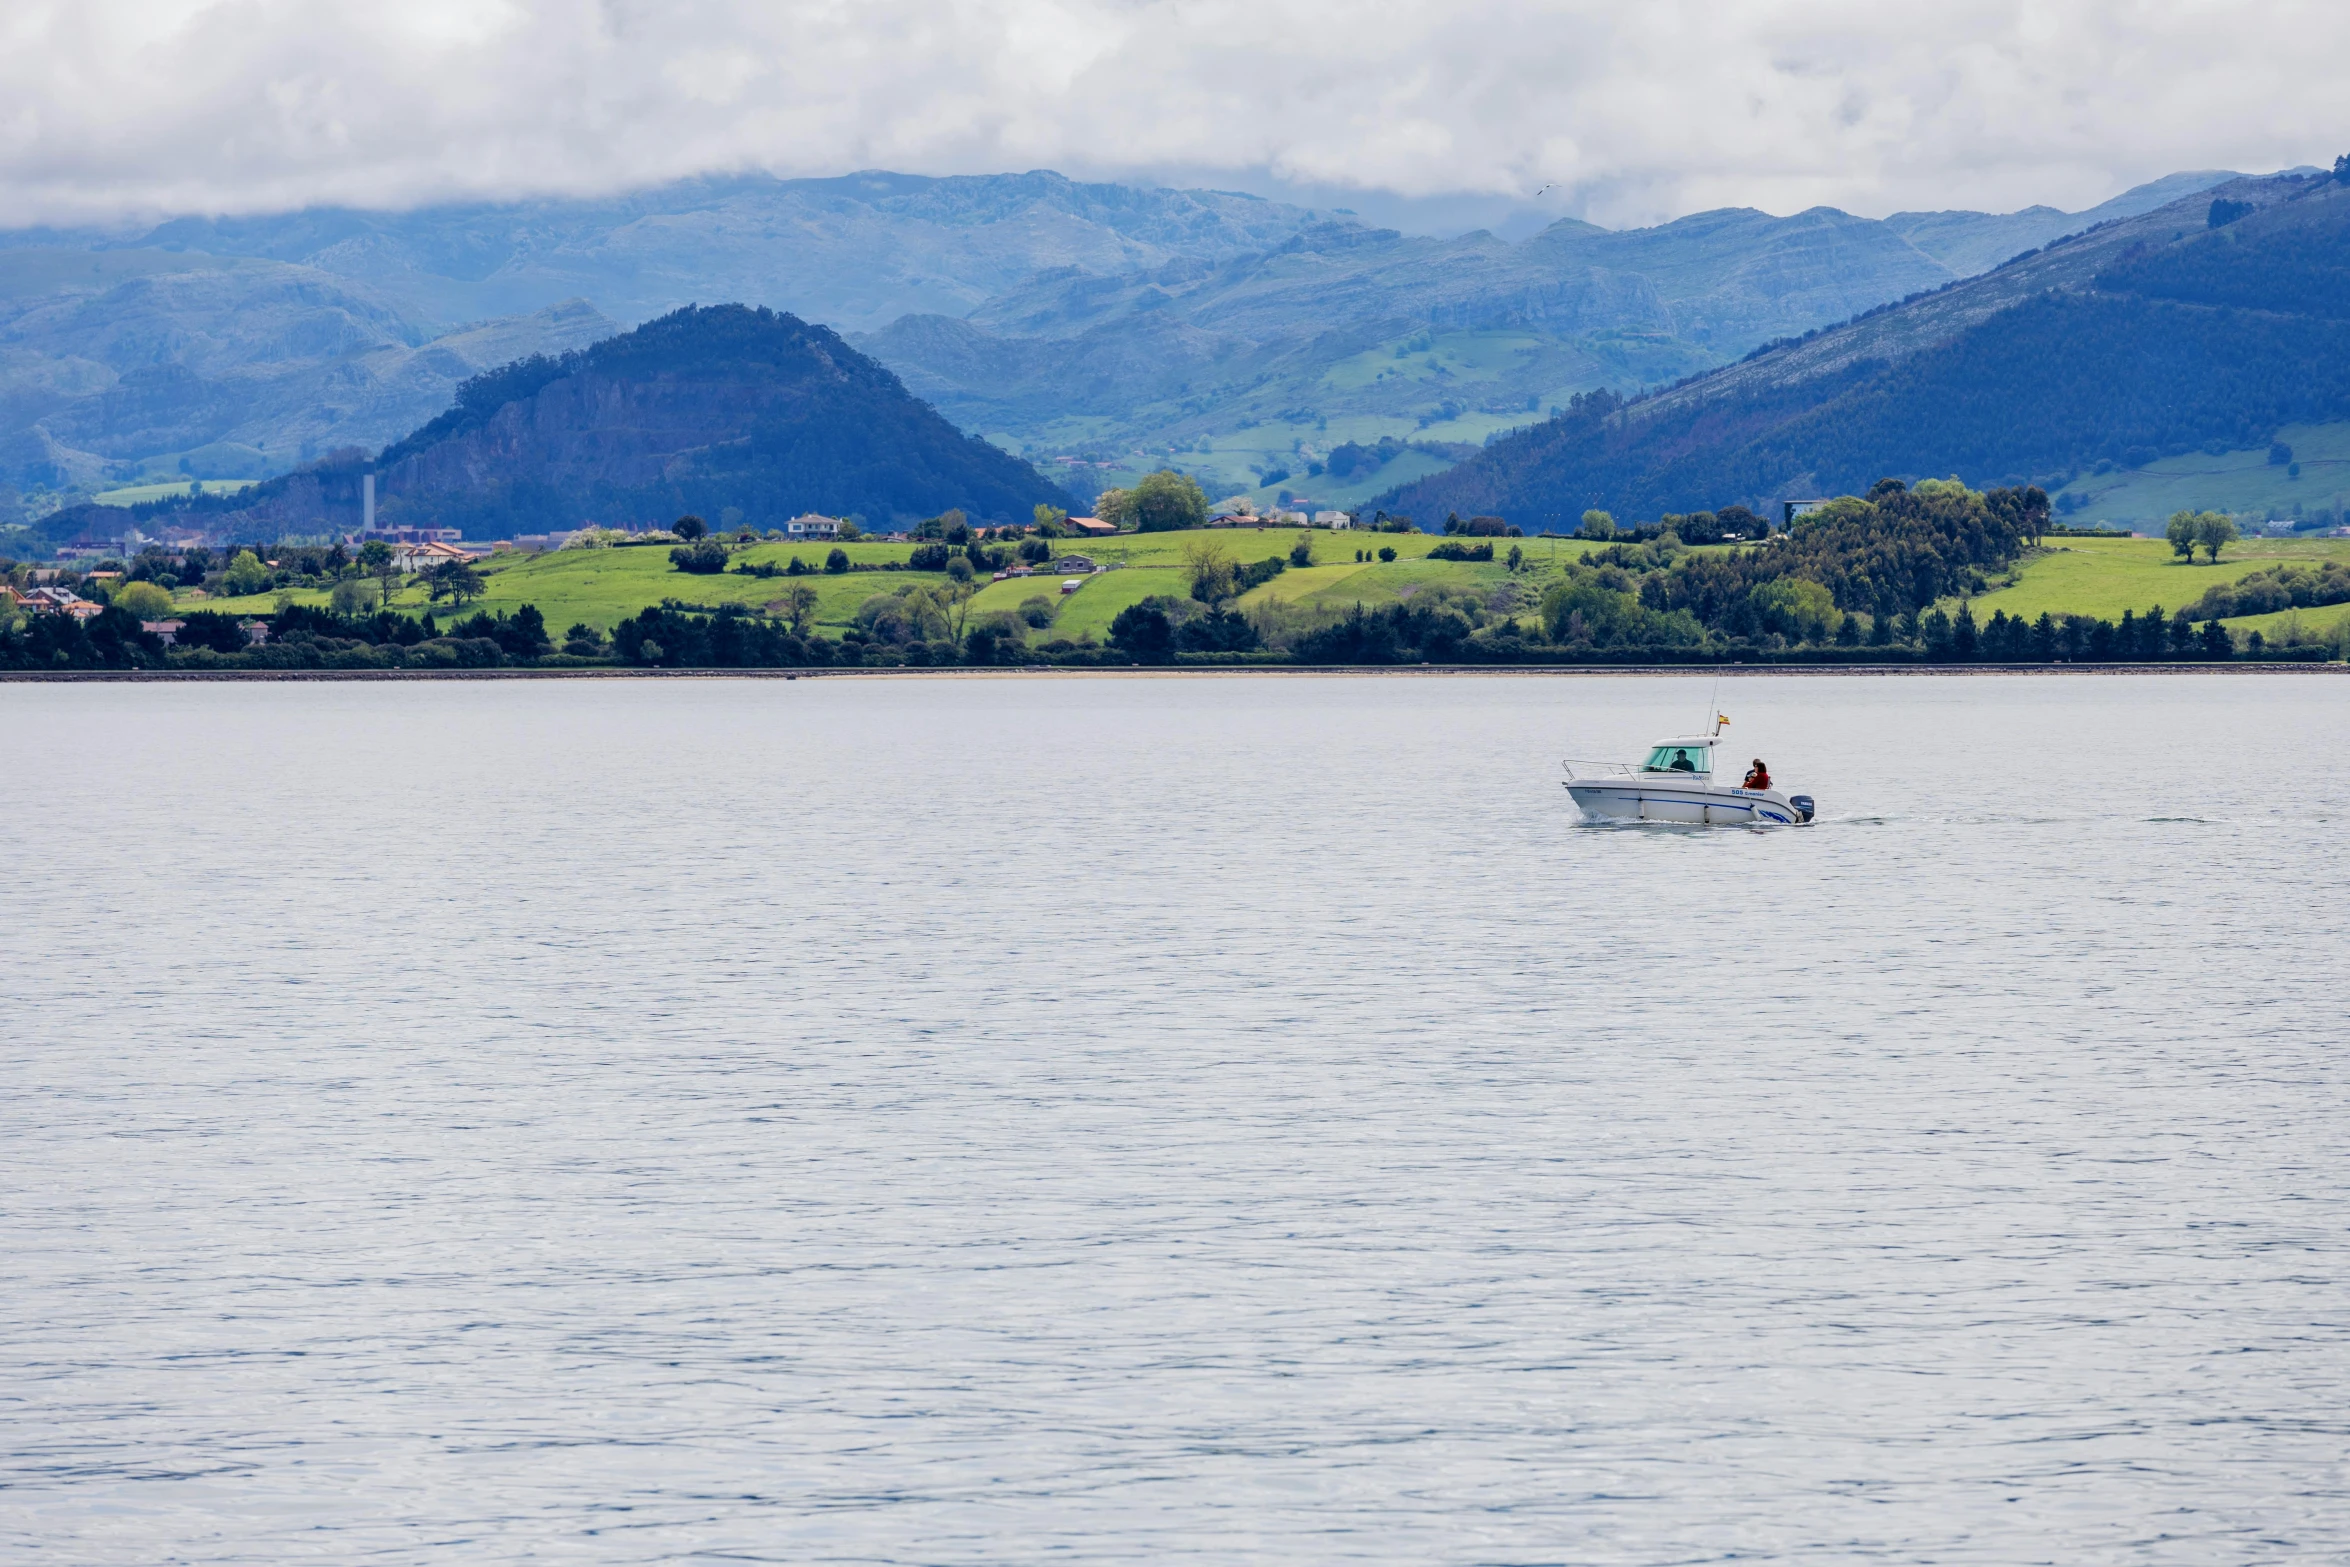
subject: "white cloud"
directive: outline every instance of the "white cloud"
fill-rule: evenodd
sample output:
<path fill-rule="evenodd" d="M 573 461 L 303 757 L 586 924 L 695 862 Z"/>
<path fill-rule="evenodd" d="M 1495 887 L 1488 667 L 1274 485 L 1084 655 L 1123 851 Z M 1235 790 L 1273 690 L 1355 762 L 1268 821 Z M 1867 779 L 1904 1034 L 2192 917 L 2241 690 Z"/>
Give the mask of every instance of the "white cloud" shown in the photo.
<path fill-rule="evenodd" d="M 563 192 L 603 192 L 709 170 L 983 172 L 1044 166 L 1097 177 L 1158 168 L 1252 171 L 1308 187 L 1528 195 L 1547 182 L 1602 222 L 1644 221 L 1719 204 L 1844 207 L 2086 205 L 2138 180 L 2185 167 L 2277 168 L 2349 147 L 2350 11 L 2289 3 L 2221 5 L 2162 0 L 1948 0 L 1942 4 L 1521 0 L 677 0 L 377 0 L 17 0 L 0 20 L 0 221 L 11 224 Z"/>

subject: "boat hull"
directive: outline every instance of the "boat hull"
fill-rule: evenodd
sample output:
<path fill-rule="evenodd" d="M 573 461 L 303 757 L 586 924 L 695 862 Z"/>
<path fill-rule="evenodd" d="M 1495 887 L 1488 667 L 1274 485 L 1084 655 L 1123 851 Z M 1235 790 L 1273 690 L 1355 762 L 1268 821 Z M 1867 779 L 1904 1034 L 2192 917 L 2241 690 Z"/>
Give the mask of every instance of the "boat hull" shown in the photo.
<path fill-rule="evenodd" d="M 1565 785 L 1577 806 L 1594 819 L 1645 821 L 1705 826 L 1793 826 L 1808 822 L 1809 814 L 1779 792 L 1690 785 L 1671 785 L 1625 780 L 1576 780 Z"/>

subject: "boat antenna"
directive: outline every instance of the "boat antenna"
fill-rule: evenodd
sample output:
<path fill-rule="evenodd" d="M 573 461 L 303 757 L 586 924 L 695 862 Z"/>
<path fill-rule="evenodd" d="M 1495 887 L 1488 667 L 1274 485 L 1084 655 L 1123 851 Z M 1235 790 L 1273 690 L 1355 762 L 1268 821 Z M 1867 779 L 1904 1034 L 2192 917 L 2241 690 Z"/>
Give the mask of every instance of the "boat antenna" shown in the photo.
<path fill-rule="evenodd" d="M 1719 730 L 1717 701 L 1720 676 L 1718 669 L 1710 691 L 1706 710 L 1708 731 L 1709 735 L 1718 735 Z"/>

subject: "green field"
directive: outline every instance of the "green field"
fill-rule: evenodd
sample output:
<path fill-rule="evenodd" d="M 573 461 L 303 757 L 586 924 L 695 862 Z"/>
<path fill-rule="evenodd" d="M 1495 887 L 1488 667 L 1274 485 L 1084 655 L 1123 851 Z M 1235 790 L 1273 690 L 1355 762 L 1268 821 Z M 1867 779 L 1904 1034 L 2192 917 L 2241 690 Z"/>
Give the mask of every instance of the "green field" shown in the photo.
<path fill-rule="evenodd" d="M 1152 595 L 1187 596 L 1186 548 L 1203 539 L 1221 543 L 1242 565 L 1287 555 L 1301 536 L 1308 541 L 1314 565 L 1288 569 L 1242 598 L 1241 607 L 1272 601 L 1342 610 L 1358 602 L 1374 608 L 1441 584 L 1486 593 L 1511 577 L 1504 564 L 1426 560 L 1443 536 L 1268 527 L 1121 535 L 1108 539 L 1055 541 L 1056 551 L 1116 568 L 1080 577 L 1081 587 L 1063 595 L 1064 576 L 1038 568 L 1036 576 L 986 582 L 972 601 L 972 616 L 1016 612 L 1029 598 L 1044 597 L 1055 619 L 1032 637 L 1104 640 L 1119 611 Z M 497 555 L 481 564 L 488 591 L 470 607 L 504 613 L 532 603 L 558 637 L 576 622 L 603 630 L 665 599 L 712 608 L 730 604 L 753 610 L 777 602 L 789 587 L 803 583 L 817 591 L 816 625 L 832 636 L 847 628 L 865 598 L 912 584 L 943 583 L 944 574 L 877 570 L 783 578 L 687 574 L 670 565 L 666 544 Z M 267 616 L 282 597 L 307 606 L 327 603 L 326 590 L 299 589 L 232 599 L 181 593 L 177 606 Z M 1599 547 L 1578 540 L 1494 540 L 1497 555 L 1518 543 L 1528 557 L 1527 587 L 1542 573 Z M 818 565 L 832 546 L 761 543 L 740 550 L 737 562 L 784 564 L 794 555 Z M 912 544 L 861 541 L 841 546 L 855 565 L 905 561 Z M 412 583 L 395 596 L 392 607 L 413 612 L 427 607 L 423 588 Z M 1396 550 L 1394 563 L 1356 560 L 1383 547 Z"/>
<path fill-rule="evenodd" d="M 147 502 L 189 495 L 192 484 L 201 483 L 206 494 L 235 494 L 260 481 L 252 480 L 211 480 L 195 481 L 183 480 L 128 486 L 105 491 L 90 497 L 96 504 L 121 507 L 128 507 Z"/>
<path fill-rule="evenodd" d="M 2026 559 L 2014 586 L 1978 596 L 1972 601 L 1978 622 L 1996 611 L 2035 620 L 2041 613 L 2090 615 L 2113 620 L 2125 609 L 2142 613 L 2156 604 L 2171 612 L 2189 605 L 2214 583 L 2232 582 L 2255 570 L 2282 562 L 2312 565 L 2327 559 L 2350 561 L 2350 539 L 2251 539 L 2228 545 L 2216 567 L 2198 557 L 2193 565 L 2180 562 L 2162 539 L 2053 539 L 2046 550 Z"/>
<path fill-rule="evenodd" d="M 1243 564 L 1286 555 L 1303 533 L 1317 566 L 1277 577 L 1257 594 L 1333 605 L 1391 603 L 1410 587 L 1444 581 L 1483 586 L 1508 574 L 1502 566 L 1424 560 L 1440 536 L 1319 531 L 1283 527 L 1121 535 L 1107 540 L 1056 540 L 1055 550 L 1119 567 L 1085 577 L 1078 591 L 1061 594 L 1062 575 L 1047 573 L 983 584 L 972 613 L 1015 612 L 1025 600 L 1042 595 L 1055 606 L 1050 636 L 1103 638 L 1118 611 L 1150 595 L 1188 593 L 1185 547 L 1202 537 L 1222 543 Z M 913 583 L 942 583 L 944 574 L 870 571 L 783 578 L 687 574 L 671 566 L 665 545 L 495 555 L 481 565 L 488 589 L 477 606 L 495 612 L 535 604 L 556 634 L 579 622 L 607 631 L 617 622 L 667 598 L 710 608 L 730 604 L 753 609 L 776 601 L 794 584 L 804 583 L 818 592 L 817 624 L 837 635 L 867 597 Z M 811 565 L 819 565 L 831 547 L 762 542 L 739 551 L 736 562 L 784 564 L 795 554 Z M 179 607 L 266 615 L 281 596 L 273 593 L 213 600 L 182 593 Z M 905 543 L 861 541 L 841 546 L 855 565 L 904 561 L 913 547 Z M 1588 545 L 1537 539 L 1524 545 L 1537 563 L 1579 556 Z M 1399 561 L 1385 566 L 1356 563 L 1356 551 L 1394 547 Z M 412 584 L 394 599 L 394 608 L 423 608 L 424 590 Z M 326 591 L 303 589 L 288 594 L 297 604 L 325 604 Z"/>
<path fill-rule="evenodd" d="M 2302 472 L 2295 479 L 2287 466 L 2269 464 L 2267 446 L 2215 455 L 2199 452 L 2161 459 L 2135 470 L 2117 469 L 2102 475 L 2083 475 L 2057 492 L 2057 498 L 2077 496 L 2085 505 L 2069 519 L 2076 522 L 2109 521 L 2155 532 L 2177 510 L 2213 510 L 2260 518 L 2301 516 L 2339 517 L 2350 498 L 2350 423 L 2286 426 L 2276 438 L 2291 447 Z"/>

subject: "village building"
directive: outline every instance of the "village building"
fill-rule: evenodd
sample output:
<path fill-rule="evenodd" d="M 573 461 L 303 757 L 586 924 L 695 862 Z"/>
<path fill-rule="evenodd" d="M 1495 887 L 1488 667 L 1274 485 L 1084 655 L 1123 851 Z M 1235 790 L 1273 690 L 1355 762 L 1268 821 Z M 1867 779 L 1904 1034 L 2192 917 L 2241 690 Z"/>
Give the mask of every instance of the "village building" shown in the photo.
<path fill-rule="evenodd" d="M 409 574 L 422 572 L 448 561 L 469 562 L 477 558 L 475 554 L 459 546 L 443 542 L 401 544 L 395 547 L 391 563 L 396 571 Z"/>
<path fill-rule="evenodd" d="M 1063 525 L 1082 536 L 1102 536 L 1115 534 L 1118 530 L 1115 525 L 1094 517 L 1071 516 L 1066 519 Z"/>
<path fill-rule="evenodd" d="M 819 514 L 809 513 L 791 519 L 786 525 L 785 532 L 790 539 L 838 538 L 841 525 L 839 520 Z"/>
<path fill-rule="evenodd" d="M 408 545 L 438 543 L 454 544 L 462 538 L 462 530 L 452 527 L 370 526 L 349 537 L 346 542 L 353 544 L 376 540 L 396 545 Z"/>
<path fill-rule="evenodd" d="M 42 586 L 31 589 L 22 597 L 21 607 L 29 613 L 64 613 L 74 605 L 85 602 L 80 596 L 69 589 L 53 586 Z"/>

